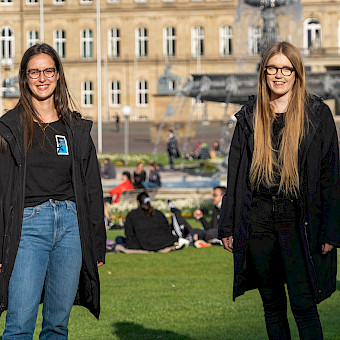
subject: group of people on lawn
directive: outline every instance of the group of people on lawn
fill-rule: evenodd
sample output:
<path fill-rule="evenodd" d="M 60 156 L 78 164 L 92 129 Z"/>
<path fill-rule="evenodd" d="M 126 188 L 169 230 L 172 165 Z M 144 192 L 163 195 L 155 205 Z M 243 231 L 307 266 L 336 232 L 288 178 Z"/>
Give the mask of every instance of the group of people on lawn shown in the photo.
<path fill-rule="evenodd" d="M 128 213 L 124 224 L 125 236 L 118 236 L 115 243 L 108 242 L 108 251 L 116 251 L 116 243 L 128 249 L 151 251 L 163 251 L 165 248 L 169 250 L 177 250 L 189 245 L 193 245 L 198 248 L 211 246 L 213 244 L 222 244 L 218 238 L 218 224 L 223 195 L 226 193 L 226 188 L 222 186 L 218 186 L 213 189 L 212 199 L 214 207 L 210 222 L 206 219 L 201 210 L 196 210 L 193 215 L 196 220 L 201 222 L 203 228 L 193 228 L 183 216 L 181 212 L 170 199 L 168 205 L 172 215 L 171 224 L 164 214 L 152 206 L 151 199 L 146 191 L 141 192 L 137 196 L 138 207 Z"/>

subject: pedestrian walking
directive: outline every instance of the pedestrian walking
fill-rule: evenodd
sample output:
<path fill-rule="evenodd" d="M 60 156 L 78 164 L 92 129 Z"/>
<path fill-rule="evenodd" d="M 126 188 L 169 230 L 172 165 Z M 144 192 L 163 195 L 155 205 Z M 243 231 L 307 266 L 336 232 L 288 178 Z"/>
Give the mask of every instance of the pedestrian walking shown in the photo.
<path fill-rule="evenodd" d="M 73 105 L 67 86 L 60 58 L 54 49 L 46 44 L 36 44 L 28 49 L 23 55 L 19 70 L 20 99 L 17 105 L 0 118 L 0 235 L 1 272 L 0 279 L 0 313 L 7 309 L 6 324 L 2 339 L 32 339 L 35 327 L 39 303 L 43 302 L 43 319 L 40 339 L 68 339 L 68 323 L 72 305 L 76 303 L 85 306 L 98 318 L 100 309 L 98 267 L 104 263 L 106 243 L 103 210 L 103 198 L 96 152 L 90 134 L 91 122 L 81 118 L 80 114 L 70 109 Z"/>
<path fill-rule="evenodd" d="M 337 256 L 335 248 L 340 246 L 339 152 L 338 139 L 333 117 L 329 108 L 321 99 L 305 92 L 305 71 L 301 56 L 297 48 L 288 42 L 277 42 L 265 52 L 260 65 L 257 98 L 253 98 L 236 114 L 237 122 L 230 150 L 227 192 L 223 200 L 221 211 L 219 234 L 225 248 L 234 254 L 234 299 L 248 290 L 258 288 L 263 303 L 268 339 L 291 339 L 287 315 L 287 304 L 284 284 L 286 283 L 291 307 L 301 340 L 323 340 L 323 333 L 316 305 L 329 297 L 336 289 Z"/>
<path fill-rule="evenodd" d="M 120 118 L 118 113 L 116 113 L 115 118 L 115 131 L 118 132 L 120 131 Z"/>
<path fill-rule="evenodd" d="M 170 169 L 173 170 L 174 168 L 174 159 L 179 158 L 180 156 L 180 154 L 176 137 L 175 136 L 172 129 L 169 129 L 168 131 L 168 135 L 167 152 L 168 150 Z"/>

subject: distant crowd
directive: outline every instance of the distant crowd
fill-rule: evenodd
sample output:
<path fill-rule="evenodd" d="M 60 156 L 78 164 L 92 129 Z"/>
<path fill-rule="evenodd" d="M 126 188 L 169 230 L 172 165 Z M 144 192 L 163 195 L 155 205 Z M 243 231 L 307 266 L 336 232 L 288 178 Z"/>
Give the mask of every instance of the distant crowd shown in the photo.
<path fill-rule="evenodd" d="M 193 217 L 202 224 L 202 228 L 193 228 L 187 220 L 182 215 L 182 213 L 171 200 L 168 200 L 168 206 L 172 216 L 170 223 L 164 214 L 152 206 L 151 198 L 146 190 L 141 192 L 137 196 L 138 207 L 130 211 L 127 215 L 124 226 L 125 232 L 125 236 L 121 235 L 117 237 L 115 241 L 109 240 L 107 243 L 107 252 L 125 252 L 129 253 L 134 252 L 166 252 L 174 250 L 178 250 L 186 246 L 192 245 L 198 248 L 209 247 L 212 245 L 221 245 L 221 241 L 218 238 L 218 223 L 220 216 L 220 211 L 223 197 L 226 192 L 226 188 L 221 186 L 213 188 L 212 200 L 214 205 L 214 209 L 210 220 L 208 221 L 202 211 L 198 209 L 194 212 Z M 110 229 L 115 225 L 112 223 L 105 205 L 107 228 Z M 123 183 L 130 182 L 131 187 L 134 187 L 127 175 L 128 173 L 123 174 L 124 179 Z M 109 192 L 112 193 L 117 187 Z"/>

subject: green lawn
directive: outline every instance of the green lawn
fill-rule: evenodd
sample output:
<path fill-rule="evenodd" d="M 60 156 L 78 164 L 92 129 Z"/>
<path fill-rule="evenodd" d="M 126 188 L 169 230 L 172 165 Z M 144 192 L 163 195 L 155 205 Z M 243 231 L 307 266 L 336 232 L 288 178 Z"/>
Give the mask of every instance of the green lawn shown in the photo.
<path fill-rule="evenodd" d="M 102 309 L 99 322 L 83 307 L 73 307 L 69 326 L 70 339 L 129 339 L 231 339 L 246 340 L 267 339 L 260 300 L 257 291 L 248 292 L 233 303 L 232 298 L 232 255 L 218 246 L 196 249 L 192 247 L 166 254 L 108 254 L 106 264 L 100 268 Z M 331 340 L 340 339 L 340 276 L 338 276 L 338 290 L 331 298 L 320 304 L 319 310 L 324 330 L 325 338 Z M 289 317 L 292 333 L 292 339 L 298 339 L 297 331 L 291 313 Z M 113 239 L 120 231 L 108 231 L 108 238 Z M 4 327 L 5 312 L 1 320 L 1 330 Z M 38 339 L 39 326 L 34 338 Z M 37 322 L 41 325 L 41 315 Z"/>

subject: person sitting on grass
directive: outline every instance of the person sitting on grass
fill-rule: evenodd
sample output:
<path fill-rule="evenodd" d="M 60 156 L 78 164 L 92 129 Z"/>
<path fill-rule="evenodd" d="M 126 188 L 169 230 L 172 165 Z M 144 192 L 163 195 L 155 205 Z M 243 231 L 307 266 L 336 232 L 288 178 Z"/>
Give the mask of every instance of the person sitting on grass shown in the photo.
<path fill-rule="evenodd" d="M 222 186 L 217 186 L 213 188 L 212 201 L 214 205 L 212 216 L 210 222 L 206 220 L 201 210 L 196 210 L 193 215 L 196 220 L 201 222 L 205 232 L 204 239 L 205 241 L 214 243 L 221 244 L 220 240 L 218 240 L 218 231 L 220 215 L 220 211 L 223 197 L 226 193 L 226 187 Z"/>
<path fill-rule="evenodd" d="M 177 242 L 179 241 L 177 236 L 172 233 L 172 228 L 164 214 L 160 211 L 152 207 L 150 197 L 145 191 L 137 195 L 138 207 L 128 213 L 124 226 L 125 230 L 125 238 L 121 236 L 117 236 L 116 243 L 120 244 L 129 249 L 153 251 L 159 251 L 168 247 L 173 247 L 174 250 L 179 248 Z"/>
<path fill-rule="evenodd" d="M 123 191 L 129 191 L 134 189 L 134 187 L 131 181 L 131 177 L 130 172 L 126 171 L 125 170 L 122 174 L 122 183 L 117 186 L 109 191 L 110 196 L 112 197 L 105 197 L 104 201 L 110 203 L 118 203 L 119 199 Z"/>

